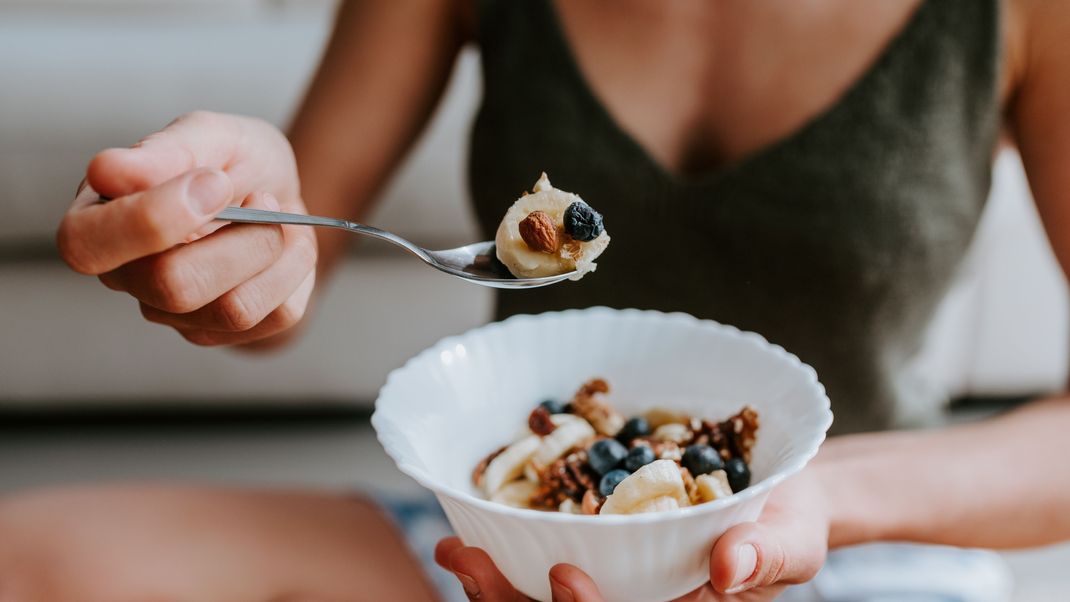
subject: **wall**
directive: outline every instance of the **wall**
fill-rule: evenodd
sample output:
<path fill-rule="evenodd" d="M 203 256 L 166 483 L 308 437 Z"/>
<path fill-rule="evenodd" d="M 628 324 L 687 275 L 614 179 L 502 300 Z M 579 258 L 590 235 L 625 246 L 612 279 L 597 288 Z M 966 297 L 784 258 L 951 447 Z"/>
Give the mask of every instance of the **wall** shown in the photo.
<path fill-rule="evenodd" d="M 250 114 L 284 125 L 317 59 L 330 22 L 331 3 L 309 1 L 146 2 L 54 1 L 0 3 L 0 170 L 5 218 L 0 221 L 0 403 L 15 405 L 172 402 L 193 403 L 299 402 L 365 403 L 373 398 L 387 371 L 438 338 L 480 324 L 491 314 L 488 292 L 425 269 L 402 253 L 375 243 L 365 245 L 346 264 L 300 345 L 267 359 L 192 347 L 168 329 L 142 322 L 134 302 L 64 268 L 52 249 L 52 234 L 92 153 L 109 145 L 127 145 L 185 111 L 201 108 Z M 1064 381 L 1067 362 L 1066 288 L 1039 228 L 1017 158 L 1007 154 L 1000 159 L 992 200 L 973 252 L 940 314 L 919 365 L 935 385 L 954 394 L 986 394 L 1055 389 Z M 385 193 L 380 211 L 369 221 L 432 247 L 450 247 L 476 238 L 461 176 L 468 126 L 479 93 L 477 55 L 471 50 L 462 56 L 442 109 L 405 167 Z"/>

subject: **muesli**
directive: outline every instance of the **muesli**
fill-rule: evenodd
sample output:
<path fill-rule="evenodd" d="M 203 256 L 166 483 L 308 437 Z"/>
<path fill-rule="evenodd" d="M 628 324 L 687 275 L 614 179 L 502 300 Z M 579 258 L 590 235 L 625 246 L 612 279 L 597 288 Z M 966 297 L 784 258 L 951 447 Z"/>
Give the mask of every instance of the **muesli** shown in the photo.
<path fill-rule="evenodd" d="M 586 514 L 629 514 L 672 510 L 727 497 L 748 487 L 751 477 L 749 465 L 759 423 L 757 411 L 748 406 L 723 421 L 713 421 L 658 408 L 627 419 L 608 402 L 609 384 L 601 378 L 585 383 L 567 403 L 550 400 L 538 404 L 528 418 L 528 435 L 488 455 L 473 471 L 473 483 L 492 501 L 518 507 Z"/>

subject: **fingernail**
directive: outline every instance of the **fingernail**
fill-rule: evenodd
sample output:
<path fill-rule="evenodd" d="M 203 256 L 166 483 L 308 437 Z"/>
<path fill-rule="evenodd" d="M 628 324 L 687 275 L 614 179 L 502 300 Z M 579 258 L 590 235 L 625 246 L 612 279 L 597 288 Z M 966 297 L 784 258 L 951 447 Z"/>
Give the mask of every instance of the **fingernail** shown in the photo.
<path fill-rule="evenodd" d="M 747 582 L 755 572 L 757 564 L 757 550 L 755 546 L 751 544 L 745 544 L 740 546 L 737 552 L 737 563 L 730 587 L 724 591 L 728 594 L 733 594 L 748 590 L 750 586 Z"/>
<path fill-rule="evenodd" d="M 229 201 L 230 186 L 226 176 L 220 171 L 208 171 L 196 175 L 189 183 L 187 187 L 187 195 L 193 209 L 204 216 L 214 213 Z"/>
<path fill-rule="evenodd" d="M 471 577 L 465 574 L 458 572 L 454 572 L 460 582 L 467 596 L 471 599 L 476 599 L 480 594 L 480 589 L 477 582 Z"/>
<path fill-rule="evenodd" d="M 275 211 L 280 211 L 281 207 L 278 202 L 275 196 L 269 193 L 265 193 L 263 201 L 265 209 Z"/>
<path fill-rule="evenodd" d="M 553 602 L 574 602 L 574 596 L 571 590 L 562 584 L 551 578 L 550 580 L 550 584 Z"/>

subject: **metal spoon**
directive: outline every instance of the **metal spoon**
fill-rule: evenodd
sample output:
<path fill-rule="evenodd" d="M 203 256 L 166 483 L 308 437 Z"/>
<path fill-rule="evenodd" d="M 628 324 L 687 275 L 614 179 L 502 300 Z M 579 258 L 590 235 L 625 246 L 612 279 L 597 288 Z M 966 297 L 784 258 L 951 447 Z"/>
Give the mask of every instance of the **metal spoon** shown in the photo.
<path fill-rule="evenodd" d="M 218 214 L 215 219 L 228 222 L 308 225 L 334 228 L 369 236 L 392 243 L 405 249 L 428 265 L 448 274 L 476 284 L 494 288 L 508 289 L 534 288 L 554 284 L 566 279 L 576 272 L 541 278 L 515 278 L 497 258 L 493 241 L 478 242 L 453 249 L 435 251 L 424 249 L 392 233 L 362 224 L 339 219 L 246 208 L 229 207 Z"/>

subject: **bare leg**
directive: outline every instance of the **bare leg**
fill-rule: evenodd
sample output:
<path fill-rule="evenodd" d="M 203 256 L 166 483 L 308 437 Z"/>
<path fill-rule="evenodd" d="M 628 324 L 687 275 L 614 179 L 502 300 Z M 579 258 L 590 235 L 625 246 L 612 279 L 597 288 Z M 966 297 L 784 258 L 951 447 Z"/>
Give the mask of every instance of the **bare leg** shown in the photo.
<path fill-rule="evenodd" d="M 31 600 L 43 602 L 168 602 L 191 601 L 278 602 L 421 601 L 438 599 L 431 586 L 390 521 L 367 500 L 323 493 L 136 485 L 42 491 L 0 499 L 0 602 Z"/>

